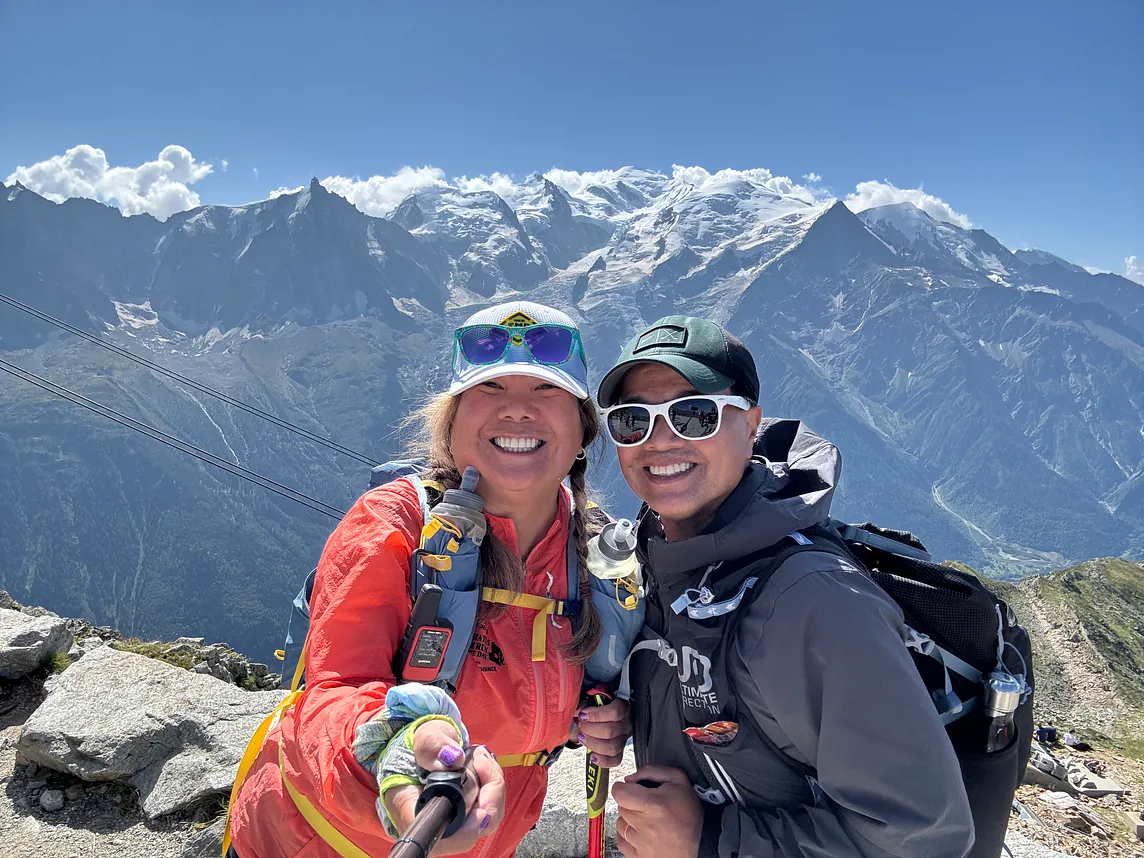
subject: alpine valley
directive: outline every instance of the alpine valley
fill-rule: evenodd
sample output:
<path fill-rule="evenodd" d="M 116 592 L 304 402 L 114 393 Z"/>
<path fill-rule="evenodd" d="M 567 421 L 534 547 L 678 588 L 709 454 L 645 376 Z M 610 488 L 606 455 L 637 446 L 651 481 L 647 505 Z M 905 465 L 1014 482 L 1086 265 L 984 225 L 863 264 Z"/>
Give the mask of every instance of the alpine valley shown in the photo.
<path fill-rule="evenodd" d="M 483 190 L 444 182 L 419 190 L 383 217 L 369 216 L 319 183 L 243 207 L 206 206 L 159 221 L 76 198 L 57 205 L 20 186 L 0 186 L 0 293 L 380 462 L 397 456 L 408 439 L 400 421 L 448 380 L 450 329 L 479 307 L 520 295 L 564 309 L 582 324 L 595 379 L 636 329 L 664 315 L 682 313 L 712 317 L 742 337 L 757 358 L 765 413 L 800 418 L 841 448 L 846 468 L 835 504 L 836 517 L 914 531 L 939 559 L 958 560 L 1002 579 L 1049 572 L 1096 557 L 1144 556 L 1144 287 L 1114 274 L 1094 274 L 1041 250 L 1009 250 L 986 232 L 940 221 L 907 203 L 852 213 L 842 202 L 820 199 L 764 171 L 672 174 L 625 168 L 565 187 L 541 175 Z M 171 639 L 192 630 L 257 656 L 279 646 L 290 601 L 336 522 L 6 374 L 0 374 L 0 586 L 17 599 L 139 636 Z M 367 466 L 36 319 L 0 303 L 0 358 L 341 510 L 367 487 Z M 612 512 L 633 515 L 636 505 L 602 446 L 593 482 Z"/>

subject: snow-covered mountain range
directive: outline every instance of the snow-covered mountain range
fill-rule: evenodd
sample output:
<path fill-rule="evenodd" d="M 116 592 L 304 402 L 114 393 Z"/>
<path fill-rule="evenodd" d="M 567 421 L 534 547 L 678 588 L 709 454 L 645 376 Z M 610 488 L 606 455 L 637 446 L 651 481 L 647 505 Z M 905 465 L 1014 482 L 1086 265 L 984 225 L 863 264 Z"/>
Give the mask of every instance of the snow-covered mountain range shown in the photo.
<path fill-rule="evenodd" d="M 596 376 L 638 327 L 670 312 L 710 316 L 742 336 L 757 356 L 766 412 L 802 418 L 841 447 L 846 465 L 836 511 L 842 516 L 915 530 L 935 553 L 1014 576 L 1100 555 L 1144 553 L 1144 287 L 1113 274 L 1094 275 L 1043 250 L 1009 250 L 986 232 L 940 221 L 907 203 L 854 212 L 764 171 L 659 173 L 627 167 L 601 174 L 596 182 L 561 182 L 558 175 L 422 188 L 381 217 L 367 215 L 319 183 L 242 207 L 206 206 L 160 222 L 79 199 L 56 205 L 19 186 L 0 187 L 0 291 L 383 461 L 401 448 L 394 427 L 415 403 L 446 381 L 448 330 L 476 308 L 518 294 L 559 306 L 581 321 Z M 20 599 L 151 633 L 177 631 L 180 618 L 205 619 L 204 584 L 233 596 L 216 621 L 219 635 L 253 649 L 278 630 L 280 595 L 319 550 L 329 523 L 5 377 L 0 387 L 0 584 Z M 0 356 L 343 508 L 362 486 L 361 468 L 0 305 Z M 634 511 L 605 454 L 595 480 L 618 511 Z M 269 605 L 251 597 L 263 581 Z M 245 623 L 248 640 L 230 629 Z"/>

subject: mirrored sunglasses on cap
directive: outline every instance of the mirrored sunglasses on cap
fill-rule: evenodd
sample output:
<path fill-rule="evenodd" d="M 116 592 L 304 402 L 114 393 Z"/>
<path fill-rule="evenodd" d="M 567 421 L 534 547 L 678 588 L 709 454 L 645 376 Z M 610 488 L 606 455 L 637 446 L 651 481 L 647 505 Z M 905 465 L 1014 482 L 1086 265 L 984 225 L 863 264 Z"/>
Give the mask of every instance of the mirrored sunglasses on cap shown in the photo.
<path fill-rule="evenodd" d="M 660 404 L 625 403 L 601 409 L 601 417 L 613 442 L 620 447 L 639 446 L 652 434 L 655 417 L 662 417 L 677 436 L 687 440 L 697 440 L 711 437 L 719 431 L 724 408 L 730 406 L 746 411 L 752 407 L 752 403 L 744 397 L 728 395 L 691 395 Z"/>
<path fill-rule="evenodd" d="M 463 326 L 455 331 L 456 347 L 467 363 L 474 366 L 483 366 L 495 363 L 503 359 L 510 345 L 527 349 L 533 360 L 540 364 L 557 365 L 567 362 L 578 348 L 582 349 L 578 330 L 564 325 L 542 323 L 525 326 L 512 326 L 485 324 Z"/>

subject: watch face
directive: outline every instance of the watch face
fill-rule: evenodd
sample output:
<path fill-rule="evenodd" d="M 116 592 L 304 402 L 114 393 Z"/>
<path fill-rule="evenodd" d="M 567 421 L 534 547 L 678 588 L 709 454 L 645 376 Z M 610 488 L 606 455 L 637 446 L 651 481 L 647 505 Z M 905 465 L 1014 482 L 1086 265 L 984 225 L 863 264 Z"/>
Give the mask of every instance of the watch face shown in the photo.
<path fill-rule="evenodd" d="M 450 637 L 450 632 L 446 629 L 429 627 L 425 627 L 418 632 L 409 661 L 410 666 L 416 668 L 434 668 L 439 667 Z"/>

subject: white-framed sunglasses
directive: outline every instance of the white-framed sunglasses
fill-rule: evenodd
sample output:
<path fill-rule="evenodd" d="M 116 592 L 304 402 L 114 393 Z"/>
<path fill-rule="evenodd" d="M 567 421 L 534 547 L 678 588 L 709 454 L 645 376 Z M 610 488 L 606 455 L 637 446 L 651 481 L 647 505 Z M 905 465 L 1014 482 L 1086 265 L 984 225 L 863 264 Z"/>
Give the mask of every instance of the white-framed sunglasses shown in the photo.
<path fill-rule="evenodd" d="M 678 437 L 688 440 L 699 440 L 714 436 L 720 429 L 724 407 L 730 406 L 746 411 L 753 407 L 751 402 L 744 397 L 728 395 L 690 395 L 659 404 L 625 403 L 601 409 L 600 414 L 609 436 L 618 447 L 640 446 L 652 434 L 655 418 L 660 415 Z"/>

